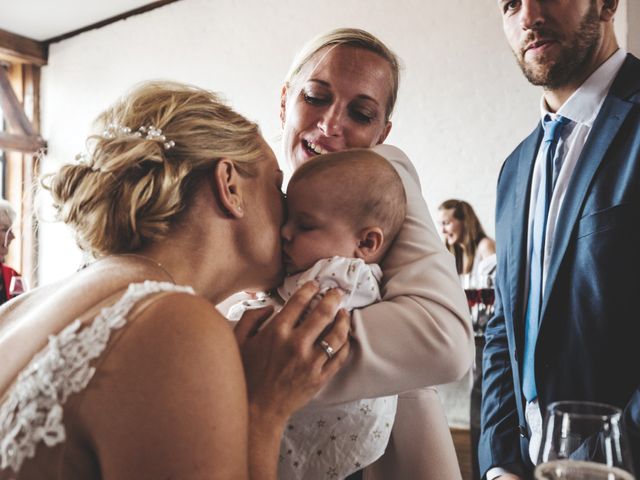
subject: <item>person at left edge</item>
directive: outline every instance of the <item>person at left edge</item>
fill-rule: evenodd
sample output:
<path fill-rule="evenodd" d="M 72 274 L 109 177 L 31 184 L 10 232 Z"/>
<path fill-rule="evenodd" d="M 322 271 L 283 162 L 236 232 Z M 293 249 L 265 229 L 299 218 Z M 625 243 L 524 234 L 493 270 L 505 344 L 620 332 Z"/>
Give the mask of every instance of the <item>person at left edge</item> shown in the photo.
<path fill-rule="evenodd" d="M 0 289 L 0 305 L 10 299 L 10 286 L 11 278 L 20 274 L 17 271 L 5 264 L 5 260 L 10 244 L 15 238 L 12 228 L 16 215 L 15 211 L 11 205 L 7 200 L 0 199 Z"/>

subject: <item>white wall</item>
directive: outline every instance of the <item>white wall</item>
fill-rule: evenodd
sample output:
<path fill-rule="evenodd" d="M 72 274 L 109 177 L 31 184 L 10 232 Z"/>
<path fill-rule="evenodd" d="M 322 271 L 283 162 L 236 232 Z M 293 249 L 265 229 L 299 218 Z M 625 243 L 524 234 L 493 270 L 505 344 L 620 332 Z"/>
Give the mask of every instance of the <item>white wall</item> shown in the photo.
<path fill-rule="evenodd" d="M 628 30 L 628 48 L 630 52 L 637 56 L 640 56 L 640 0 L 628 0 L 626 7 L 627 22 Z"/>
<path fill-rule="evenodd" d="M 267 140 L 279 155 L 279 94 L 282 80 L 295 53 L 309 37 L 335 27 L 347 26 L 364 28 L 379 36 L 402 58 L 404 66 L 392 133 L 387 141 L 404 149 L 414 161 L 423 183 L 423 192 L 433 214 L 441 201 L 451 197 L 465 198 L 474 206 L 488 232 L 492 235 L 496 177 L 505 157 L 531 129 L 536 121 L 540 91 L 525 82 L 504 40 L 496 0 L 366 0 L 326 0 L 320 3 L 308 0 L 281 0 L 273 3 L 260 0 L 184 0 L 164 7 L 52 45 L 42 81 L 42 121 L 44 137 L 48 140 L 50 156 L 43 166 L 45 171 L 72 159 L 81 149 L 91 121 L 101 110 L 138 81 L 155 78 L 180 80 L 222 92 L 237 110 L 259 123 Z M 41 225 L 40 280 L 45 283 L 75 270 L 81 261 L 63 227 L 45 223 Z M 623 42 L 626 46 L 626 9 L 624 5 L 617 22 Z"/>

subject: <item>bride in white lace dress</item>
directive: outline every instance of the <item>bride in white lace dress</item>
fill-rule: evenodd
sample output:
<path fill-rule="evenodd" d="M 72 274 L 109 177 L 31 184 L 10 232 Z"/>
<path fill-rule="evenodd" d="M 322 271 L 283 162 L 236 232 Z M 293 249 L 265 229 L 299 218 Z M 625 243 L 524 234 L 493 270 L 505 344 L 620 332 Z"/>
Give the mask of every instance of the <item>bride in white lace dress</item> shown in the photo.
<path fill-rule="evenodd" d="M 268 325 L 254 333 L 265 312 L 245 316 L 234 333 L 213 305 L 241 289 L 263 289 L 276 285 L 281 277 L 279 228 L 283 220 L 281 189 L 282 175 L 273 154 L 254 125 L 222 104 L 213 93 L 179 84 L 153 83 L 141 86 L 100 116 L 101 132 L 90 139 L 88 153 L 47 180 L 60 218 L 75 230 L 80 245 L 99 260 L 62 282 L 38 288 L 4 305 L 0 310 L 0 479 L 214 479 L 275 478 L 279 441 L 287 417 L 305 403 L 339 369 L 348 354 L 348 317 L 343 311 L 335 315 L 339 292 L 331 292 L 298 326 L 298 320 L 317 288 L 308 283 Z M 324 338 L 336 353 L 322 351 L 315 342 L 334 318 L 338 320 Z"/>

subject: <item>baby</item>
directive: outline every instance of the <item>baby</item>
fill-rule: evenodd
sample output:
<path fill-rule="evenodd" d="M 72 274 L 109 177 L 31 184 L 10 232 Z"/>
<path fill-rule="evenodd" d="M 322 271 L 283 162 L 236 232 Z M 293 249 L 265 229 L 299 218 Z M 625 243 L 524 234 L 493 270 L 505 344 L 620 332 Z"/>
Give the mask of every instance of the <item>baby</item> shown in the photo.
<path fill-rule="evenodd" d="M 332 287 L 344 290 L 341 307 L 349 310 L 366 306 L 380 300 L 379 283 L 383 273 L 378 265 L 400 229 L 405 217 L 406 201 L 403 185 L 395 169 L 383 158 L 369 150 L 350 150 L 316 157 L 303 164 L 294 174 L 287 188 L 288 220 L 282 228 L 283 254 L 287 277 L 277 291 L 281 306 L 305 281 L 316 280 L 320 285 L 319 297 Z M 328 406 L 313 403 L 296 412 L 290 419 L 281 444 L 279 471 L 279 479 L 341 479 L 373 462 L 383 454 L 388 442 L 396 411 L 397 397 L 391 396 Z M 274 301 L 271 297 L 243 302 L 231 309 L 230 317 L 239 318 L 244 310 L 263 306 Z M 327 350 L 329 346 L 325 344 L 318 347 Z"/>

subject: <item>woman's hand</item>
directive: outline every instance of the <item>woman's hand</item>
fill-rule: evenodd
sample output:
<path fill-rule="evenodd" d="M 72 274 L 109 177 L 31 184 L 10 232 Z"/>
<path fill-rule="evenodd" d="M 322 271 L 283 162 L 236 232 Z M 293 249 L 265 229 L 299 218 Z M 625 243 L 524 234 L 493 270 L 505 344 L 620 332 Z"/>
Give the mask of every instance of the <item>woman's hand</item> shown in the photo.
<path fill-rule="evenodd" d="M 297 291 L 289 300 L 283 309 L 264 326 L 259 328 L 272 313 L 272 308 L 246 312 L 235 328 L 236 337 L 239 344 L 245 371 L 249 400 L 249 470 L 251 479 L 277 479 L 278 451 L 285 423 L 292 413 L 307 403 L 317 392 L 343 365 L 348 355 L 349 345 L 350 316 L 342 309 L 336 314 L 342 294 L 335 290 L 329 291 L 313 310 L 308 312 L 309 304 L 318 290 L 318 285 L 310 281 Z M 325 350 L 327 344 L 335 351 L 331 355 Z M 321 341 L 327 342 L 324 348 L 320 346 Z"/>
<path fill-rule="evenodd" d="M 312 311 L 307 313 L 310 302 L 319 289 L 315 283 L 309 282 L 299 289 L 290 299 L 281 311 L 261 329 L 260 325 L 272 314 L 272 309 L 268 308 L 246 312 L 235 328 L 235 333 L 241 351 L 245 372 L 252 417 L 260 415 L 262 421 L 268 418 L 277 423 L 284 423 L 295 411 L 306 404 L 317 392 L 343 365 L 349 353 L 349 341 L 350 317 L 343 309 L 336 314 L 342 293 L 337 290 L 330 290 Z M 326 342 L 334 351 L 332 359 L 320 345 L 320 341 Z M 304 314 L 304 321 L 300 321 Z"/>

